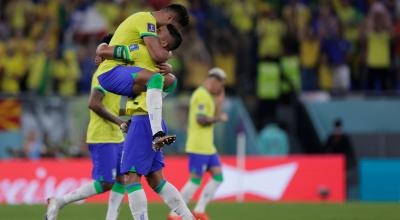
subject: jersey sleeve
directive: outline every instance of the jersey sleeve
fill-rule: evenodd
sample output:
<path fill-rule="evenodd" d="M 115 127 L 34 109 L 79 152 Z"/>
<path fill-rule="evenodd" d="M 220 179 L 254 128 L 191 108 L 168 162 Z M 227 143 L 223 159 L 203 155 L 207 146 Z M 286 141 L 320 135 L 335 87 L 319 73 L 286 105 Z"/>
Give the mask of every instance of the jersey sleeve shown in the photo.
<path fill-rule="evenodd" d="M 155 19 L 150 13 L 143 13 L 143 16 L 142 14 L 141 19 L 136 20 L 137 24 L 136 23 L 138 30 L 139 34 L 142 39 L 147 36 L 151 36 L 158 37 L 157 32 L 156 20 Z"/>
<path fill-rule="evenodd" d="M 207 102 L 206 102 L 204 98 L 201 98 L 201 94 L 196 94 L 195 98 L 194 96 L 193 99 L 192 105 L 191 107 L 194 112 L 195 115 L 202 115 L 209 116 L 208 112 L 209 107 Z"/>

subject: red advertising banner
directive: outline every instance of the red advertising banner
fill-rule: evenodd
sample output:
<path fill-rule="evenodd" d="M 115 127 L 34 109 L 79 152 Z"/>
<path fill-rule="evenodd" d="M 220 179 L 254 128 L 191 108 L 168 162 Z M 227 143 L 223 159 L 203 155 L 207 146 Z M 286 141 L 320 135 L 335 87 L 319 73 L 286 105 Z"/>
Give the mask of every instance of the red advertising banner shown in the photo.
<path fill-rule="evenodd" d="M 236 157 L 225 156 L 221 158 L 223 163 L 224 181 L 216 194 L 216 199 L 231 201 L 238 199 L 246 201 L 326 201 L 337 202 L 345 200 L 345 175 L 344 160 L 342 156 L 332 155 L 328 156 L 306 156 L 272 157 L 248 156 L 246 160 L 246 166 L 245 170 L 236 168 Z M 44 203 L 47 197 L 60 196 L 91 180 L 91 161 L 87 159 L 66 159 L 64 160 L 39 160 L 35 161 L 23 160 L 10 160 L 0 161 L 0 203 L 17 204 L 25 203 L 29 204 Z M 165 178 L 180 190 L 189 177 L 186 157 L 166 157 Z M 159 197 L 150 189 L 143 179 L 142 181 L 149 201 L 160 201 Z M 88 199 L 87 202 L 107 202 L 108 193 Z M 209 177 L 203 180 L 203 186 Z"/>

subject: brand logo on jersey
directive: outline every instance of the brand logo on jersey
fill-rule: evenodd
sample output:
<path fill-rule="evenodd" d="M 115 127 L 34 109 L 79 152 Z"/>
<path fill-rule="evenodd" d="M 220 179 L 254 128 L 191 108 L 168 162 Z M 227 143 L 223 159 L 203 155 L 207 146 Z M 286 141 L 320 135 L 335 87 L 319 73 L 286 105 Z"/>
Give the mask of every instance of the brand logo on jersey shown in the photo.
<path fill-rule="evenodd" d="M 147 24 L 148 28 L 148 31 L 151 32 L 156 32 L 156 28 L 154 24 L 150 23 Z"/>
<path fill-rule="evenodd" d="M 131 51 L 138 50 L 139 49 L 139 45 L 137 44 L 133 44 L 129 46 L 129 50 Z"/>

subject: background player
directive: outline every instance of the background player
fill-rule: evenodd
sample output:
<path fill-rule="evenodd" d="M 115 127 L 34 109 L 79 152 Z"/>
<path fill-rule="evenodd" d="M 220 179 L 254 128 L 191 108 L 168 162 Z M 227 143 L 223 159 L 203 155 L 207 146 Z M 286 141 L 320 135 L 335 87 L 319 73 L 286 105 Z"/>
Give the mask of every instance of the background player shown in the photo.
<path fill-rule="evenodd" d="M 100 84 L 108 91 L 121 95 L 128 96 L 132 96 L 133 86 L 137 76 L 140 75 L 135 73 L 146 74 L 149 79 L 147 85 L 147 96 L 146 96 L 154 144 L 157 147 L 161 147 L 166 139 L 171 138 L 162 131 L 161 123 L 162 111 L 162 100 L 163 78 L 159 73 L 150 72 L 137 67 L 129 66 L 121 66 L 124 62 L 117 59 L 125 60 L 129 54 L 128 46 L 132 49 L 130 45 L 137 44 L 142 44 L 146 45 L 150 55 L 155 62 L 160 63 L 164 62 L 168 59 L 170 55 L 169 51 L 164 49 L 160 43 L 156 32 L 157 28 L 169 24 L 174 24 L 176 27 L 181 28 L 187 25 L 189 21 L 187 10 L 184 6 L 173 4 L 158 11 L 152 12 L 141 12 L 133 14 L 122 22 L 116 30 L 110 44 L 112 46 L 116 46 L 114 56 L 117 60 L 106 60 L 99 66 L 98 70 L 100 73 L 98 78 Z M 175 48 L 172 44 L 168 44 L 172 47 L 171 49 Z"/>
<path fill-rule="evenodd" d="M 228 120 L 227 114 L 222 112 L 222 108 L 225 96 L 224 87 L 225 72 L 219 68 L 214 68 L 209 71 L 207 78 L 204 81 L 202 85 L 195 90 L 191 97 L 190 102 L 188 132 L 188 136 L 186 144 L 186 151 L 189 157 L 189 170 L 191 175 L 190 179 L 184 186 L 181 191 L 182 196 L 185 202 L 189 202 L 199 187 L 204 173 L 210 172 L 212 179 L 207 183 L 200 196 L 200 198 L 194 209 L 193 214 L 197 219 L 206 220 L 208 219 L 205 209 L 223 180 L 221 165 L 220 160 L 214 145 L 214 124 L 218 122 L 224 122 Z M 168 219 L 178 219 L 175 213 L 171 212 Z"/>
<path fill-rule="evenodd" d="M 100 86 L 97 80 L 97 75 L 94 75 L 92 79 L 91 91 L 89 99 L 90 119 L 87 131 L 87 140 L 93 165 L 92 172 L 92 177 L 94 181 L 84 185 L 60 198 L 50 198 L 48 202 L 49 206 L 46 215 L 46 220 L 51 220 L 56 219 L 60 209 L 66 205 L 107 191 L 111 189 L 107 214 L 106 219 L 116 219 L 118 214 L 119 207 L 124 195 L 125 189 L 123 185 L 123 177 L 120 173 L 119 166 L 121 158 L 124 137 L 119 127 L 125 122 L 118 117 L 120 108 L 120 104 L 121 96 L 108 92 Z M 112 36 L 106 36 L 102 41 L 108 43 Z"/>

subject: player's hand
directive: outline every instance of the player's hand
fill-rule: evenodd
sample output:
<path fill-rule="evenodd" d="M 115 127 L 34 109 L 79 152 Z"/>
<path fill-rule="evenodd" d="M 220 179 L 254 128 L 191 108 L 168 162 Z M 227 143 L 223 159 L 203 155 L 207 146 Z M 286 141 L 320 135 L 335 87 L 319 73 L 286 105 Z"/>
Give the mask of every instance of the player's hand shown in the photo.
<path fill-rule="evenodd" d="M 129 126 L 131 122 L 130 118 L 128 121 L 125 121 L 120 124 L 120 128 L 123 133 L 127 133 L 127 132 L 129 128 Z"/>
<path fill-rule="evenodd" d="M 229 117 L 227 113 L 223 112 L 219 114 L 218 119 L 220 122 L 225 122 L 229 120 Z"/>
<path fill-rule="evenodd" d="M 159 67 L 159 72 L 163 75 L 164 75 L 168 74 L 172 72 L 172 65 L 167 63 L 163 63 L 155 65 L 157 66 L 158 69 Z"/>
<path fill-rule="evenodd" d="M 96 55 L 95 60 L 96 67 L 97 65 L 98 67 L 103 60 L 100 56 Z"/>
<path fill-rule="evenodd" d="M 101 53 L 101 51 L 109 46 L 108 45 L 107 43 L 102 43 L 98 45 L 96 49 L 96 55 L 102 54 Z"/>

